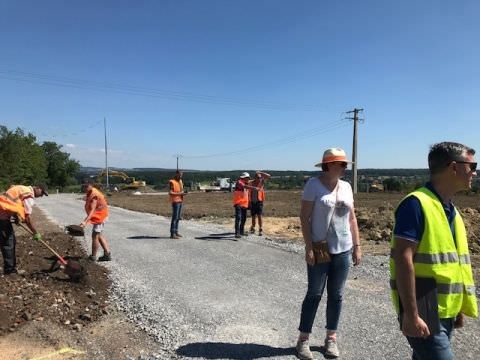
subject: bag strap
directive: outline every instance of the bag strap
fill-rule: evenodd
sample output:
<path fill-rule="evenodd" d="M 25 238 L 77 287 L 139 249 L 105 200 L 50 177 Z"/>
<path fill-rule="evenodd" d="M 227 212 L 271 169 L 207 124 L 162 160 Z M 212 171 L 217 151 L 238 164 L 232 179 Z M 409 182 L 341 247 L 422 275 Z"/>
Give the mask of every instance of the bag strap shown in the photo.
<path fill-rule="evenodd" d="M 338 200 L 338 191 L 340 180 L 338 180 L 337 184 L 334 190 L 336 194 L 335 196 L 335 200 L 334 209 L 330 218 L 328 222 L 327 230 L 327 234 L 331 224 L 331 222 L 336 211 L 336 207 Z"/>

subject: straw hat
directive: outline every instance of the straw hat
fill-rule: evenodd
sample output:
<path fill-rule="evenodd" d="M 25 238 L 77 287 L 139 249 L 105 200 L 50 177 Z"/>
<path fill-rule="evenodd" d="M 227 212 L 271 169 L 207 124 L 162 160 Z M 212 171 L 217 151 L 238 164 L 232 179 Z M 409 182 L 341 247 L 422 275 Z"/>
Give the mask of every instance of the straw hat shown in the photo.
<path fill-rule="evenodd" d="M 344 150 L 340 148 L 330 148 L 326 150 L 325 151 L 323 155 L 322 160 L 322 161 L 316 164 L 315 163 L 315 167 L 320 167 L 323 165 L 322 164 L 334 162 L 339 162 L 352 163 L 352 161 L 348 160 L 346 156 L 346 154 Z"/>

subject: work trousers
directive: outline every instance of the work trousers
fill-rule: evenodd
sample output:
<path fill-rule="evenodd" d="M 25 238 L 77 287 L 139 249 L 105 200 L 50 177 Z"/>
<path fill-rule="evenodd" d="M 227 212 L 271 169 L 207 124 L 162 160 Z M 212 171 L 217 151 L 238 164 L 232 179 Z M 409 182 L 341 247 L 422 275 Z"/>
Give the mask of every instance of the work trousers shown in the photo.
<path fill-rule="evenodd" d="M 171 236 L 178 234 L 178 227 L 181 216 L 183 202 L 176 202 L 172 204 L 172 215 L 170 231 Z"/>
<path fill-rule="evenodd" d="M 16 240 L 15 235 L 12 224 L 9 220 L 0 220 L 0 246 L 3 258 L 4 266 L 4 274 L 8 274 L 16 271 L 16 253 L 15 255 Z"/>
<path fill-rule="evenodd" d="M 412 360 L 453 360 L 454 358 L 451 348 L 450 341 L 454 326 L 454 318 L 446 318 L 444 319 L 440 319 L 440 331 L 437 335 L 432 335 L 426 338 L 410 337 L 406 337 L 413 351 Z"/>
<path fill-rule="evenodd" d="M 327 287 L 326 330 L 336 331 L 338 326 L 342 305 L 344 287 L 348 275 L 351 255 L 351 250 L 337 254 L 331 254 L 331 261 L 326 263 L 321 263 L 311 266 L 307 264 L 308 284 L 308 289 L 302 305 L 300 324 L 299 331 L 305 333 L 311 333 L 317 310 L 326 285 Z"/>
<path fill-rule="evenodd" d="M 235 205 L 235 235 L 243 235 L 244 233 L 244 229 L 247 216 L 247 209 L 242 207 L 238 205 Z"/>

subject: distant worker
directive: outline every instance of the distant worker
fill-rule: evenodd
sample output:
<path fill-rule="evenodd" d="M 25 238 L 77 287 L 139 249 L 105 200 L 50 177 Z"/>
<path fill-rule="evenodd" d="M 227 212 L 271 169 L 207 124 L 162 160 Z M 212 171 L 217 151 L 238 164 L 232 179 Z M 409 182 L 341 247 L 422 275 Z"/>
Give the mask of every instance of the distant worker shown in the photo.
<path fill-rule="evenodd" d="M 98 258 L 98 261 L 111 261 L 111 252 L 106 238 L 104 235 L 105 222 L 107 221 L 109 213 L 108 205 L 105 196 L 101 191 L 94 187 L 92 183 L 87 182 L 82 185 L 83 191 L 86 193 L 85 204 L 86 217 L 80 226 L 84 227 L 89 223 L 93 224 L 92 233 L 92 243 L 91 254 L 89 257 L 90 260 L 95 261 L 97 260 L 97 253 L 100 245 L 102 247 L 104 254 Z"/>
<path fill-rule="evenodd" d="M 339 357 L 339 351 L 337 341 L 337 330 L 340 318 L 345 284 L 349 271 L 351 257 L 355 266 L 360 264 L 362 256 L 358 226 L 355 214 L 353 192 L 349 183 L 341 179 L 344 175 L 349 162 L 344 151 L 339 148 L 329 148 L 323 154 L 322 161 L 314 166 L 323 168 L 319 176 L 310 178 L 304 187 L 301 205 L 301 212 L 300 216 L 302 232 L 305 244 L 305 259 L 307 266 L 308 288 L 302 304 L 299 329 L 299 335 L 296 348 L 298 358 L 305 360 L 314 359 L 309 346 L 309 340 L 319 304 L 325 289 L 327 289 L 327 301 L 325 318 L 326 324 L 326 333 L 324 345 L 325 357 Z"/>
<path fill-rule="evenodd" d="M 179 223 L 181 216 L 183 204 L 183 199 L 186 194 L 184 191 L 182 178 L 183 174 L 181 171 L 177 170 L 173 179 L 169 180 L 170 191 L 169 191 L 171 206 L 172 204 L 172 216 L 170 230 L 170 239 L 178 239 L 183 236 L 179 234 L 178 229 Z"/>
<path fill-rule="evenodd" d="M 233 194 L 233 205 L 235 209 L 235 238 L 239 238 L 242 236 L 246 236 L 244 229 L 247 216 L 247 210 L 249 206 L 249 193 L 248 189 L 252 188 L 247 184 L 249 184 L 250 176 L 248 172 L 243 172 L 239 178 L 236 182 Z"/>
<path fill-rule="evenodd" d="M 254 179 L 249 183 L 252 187 L 249 191 L 249 196 L 251 217 L 252 221 L 250 229 L 250 233 L 255 234 L 256 218 L 258 218 L 259 231 L 257 235 L 262 236 L 263 234 L 263 224 L 262 220 L 263 210 L 263 205 L 265 198 L 265 180 L 271 177 L 271 175 L 265 172 L 257 171 Z"/>
<path fill-rule="evenodd" d="M 36 229 L 32 221 L 31 216 L 34 204 L 34 198 L 48 195 L 45 187 L 41 186 L 36 186 L 12 185 L 5 193 L 0 196 L 0 246 L 3 258 L 4 266 L 4 274 L 7 275 L 17 273 L 16 262 L 16 239 L 11 220 L 12 216 L 15 221 L 24 221 L 34 235 L 33 239 L 37 241 L 42 239 L 41 235 Z"/>
<path fill-rule="evenodd" d="M 454 358 L 451 348 L 450 339 L 454 328 L 463 327 L 464 316 L 477 317 L 478 311 L 466 232 L 460 212 L 452 203 L 452 198 L 456 192 L 471 189 L 472 178 L 476 173 L 477 163 L 474 158 L 475 150 L 459 143 L 443 142 L 432 146 L 428 155 L 428 163 L 430 174 L 430 181 L 404 198 L 396 209 L 394 230 L 391 243 L 392 254 L 390 266 L 392 298 L 401 324 L 401 330 L 406 337 L 413 351 L 412 359 L 420 360 L 429 359 L 450 360 Z M 428 317 L 423 310 L 428 309 Z M 424 295 L 430 291 L 430 296 Z"/>

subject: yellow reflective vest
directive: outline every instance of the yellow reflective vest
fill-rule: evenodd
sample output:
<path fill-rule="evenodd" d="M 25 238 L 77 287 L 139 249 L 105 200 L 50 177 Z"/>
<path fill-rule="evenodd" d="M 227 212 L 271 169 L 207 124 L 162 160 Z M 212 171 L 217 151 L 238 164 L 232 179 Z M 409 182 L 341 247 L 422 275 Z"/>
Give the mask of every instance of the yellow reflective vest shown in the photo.
<path fill-rule="evenodd" d="M 406 196 L 414 195 L 420 202 L 424 216 L 425 225 L 423 235 L 418 245 L 413 259 L 415 276 L 434 278 L 437 284 L 438 313 L 440 318 L 452 318 L 457 316 L 460 312 L 471 317 L 478 317 L 477 303 L 465 227 L 459 212 L 455 209 L 454 227 L 455 237 L 454 239 L 442 204 L 434 193 L 425 187 L 423 187 Z M 396 271 L 393 256 L 390 260 L 391 290 L 392 298 L 397 314 L 399 310 L 399 298 L 396 285 Z M 395 237 L 393 234 L 391 244 L 392 256 L 395 250 Z"/>

